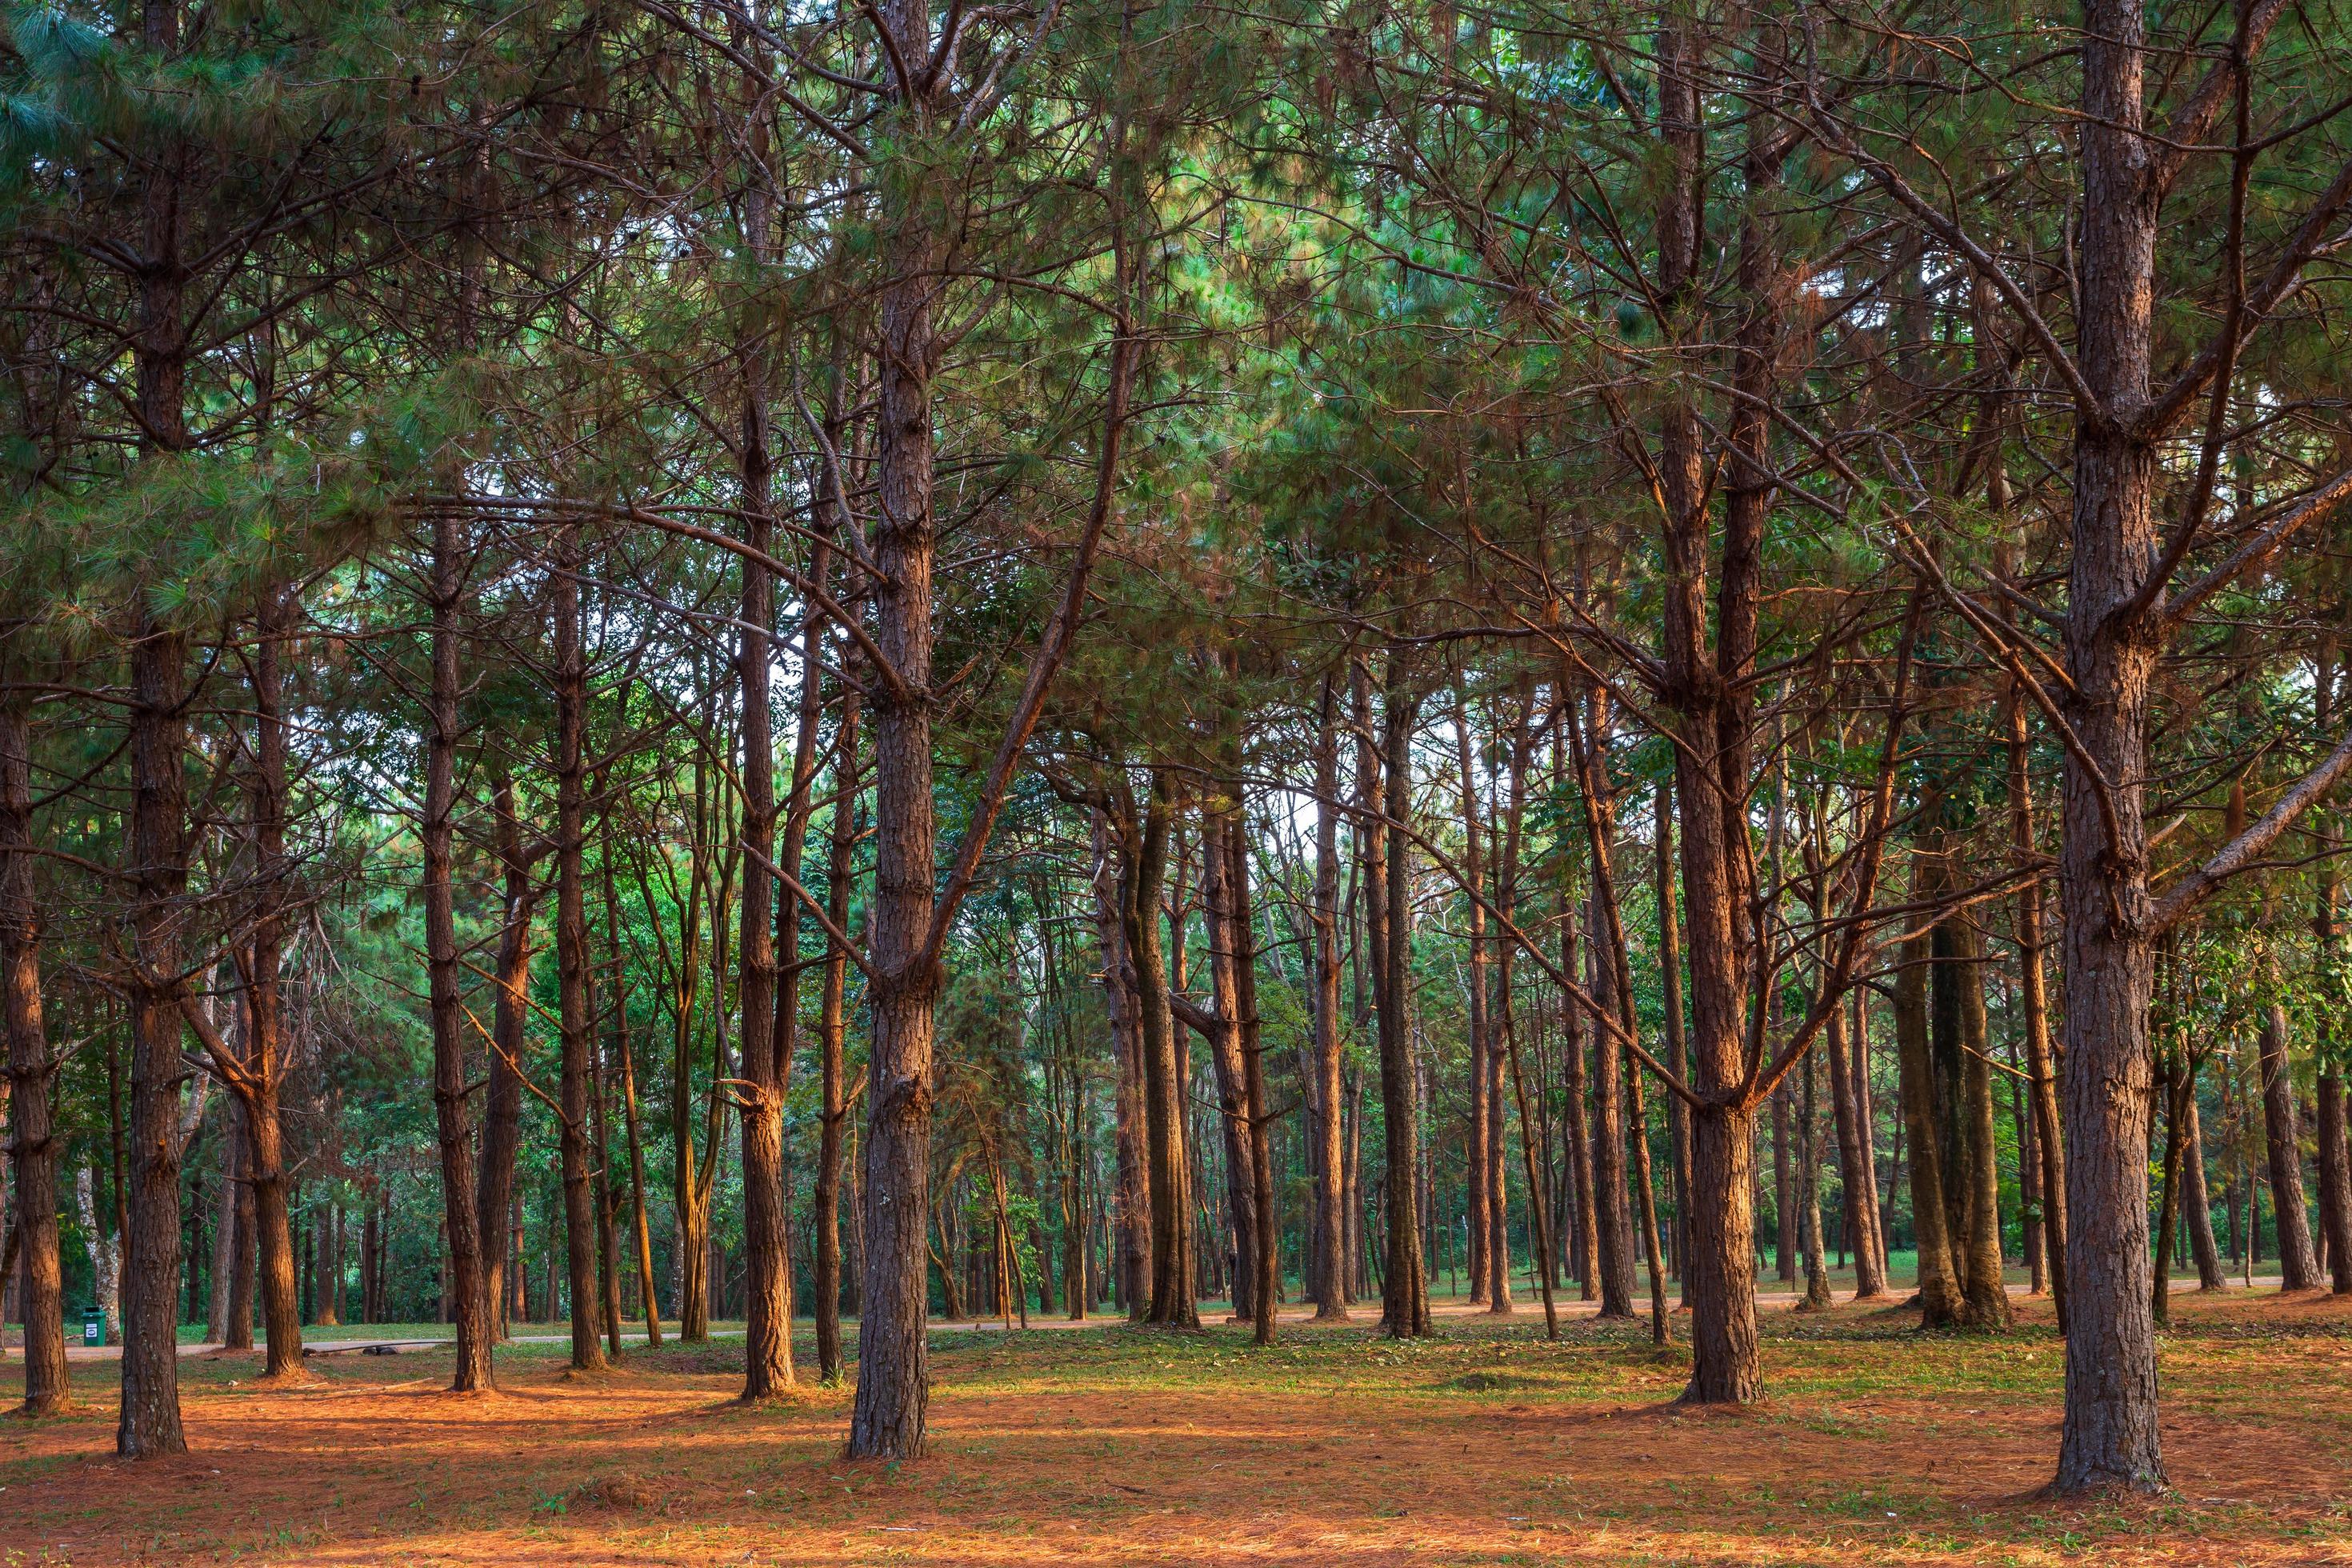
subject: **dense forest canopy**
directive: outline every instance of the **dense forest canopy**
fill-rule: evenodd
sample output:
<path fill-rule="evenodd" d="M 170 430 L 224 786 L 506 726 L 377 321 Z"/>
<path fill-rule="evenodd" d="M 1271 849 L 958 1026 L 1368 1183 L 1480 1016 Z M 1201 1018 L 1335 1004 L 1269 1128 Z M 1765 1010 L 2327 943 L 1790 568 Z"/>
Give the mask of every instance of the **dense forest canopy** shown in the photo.
<path fill-rule="evenodd" d="M 2061 1492 L 2162 1487 L 2156 1342 L 2173 1268 L 2273 1257 L 2284 1285 L 2352 1290 L 2342 898 L 2352 433 L 2339 374 L 2352 205 L 2345 16 L 2324 0 L 2206 6 L 1446 3 L 751 5 L 740 0 L 24 0 L 0 42 L 0 968 L 8 1086 L 5 1321 L 22 1323 L 28 1408 L 64 1398 L 66 1313 L 98 1302 L 121 1341 L 120 1452 L 180 1452 L 179 1326 L 301 1377 L 306 1325 L 451 1322 L 458 1389 L 490 1388 L 509 1324 L 565 1320 L 575 1368 L 740 1320 L 746 1398 L 855 1373 L 848 1454 L 902 1459 L 925 1446 L 929 1320 L 1107 1315 L 1186 1330 L 1219 1301 L 1272 1343 L 1285 1301 L 1427 1336 L 1433 1289 L 1558 1323 L 1573 1299 L 1677 1342 L 1696 1405 L 1760 1400 L 1759 1268 L 1821 1306 L 1845 1259 L 1863 1299 L 1916 1291 L 1926 1325 L 2005 1330 L 2018 1260 L 2066 1332 Z M 793 1318 L 814 1316 L 818 1365 L 794 1365 Z"/>

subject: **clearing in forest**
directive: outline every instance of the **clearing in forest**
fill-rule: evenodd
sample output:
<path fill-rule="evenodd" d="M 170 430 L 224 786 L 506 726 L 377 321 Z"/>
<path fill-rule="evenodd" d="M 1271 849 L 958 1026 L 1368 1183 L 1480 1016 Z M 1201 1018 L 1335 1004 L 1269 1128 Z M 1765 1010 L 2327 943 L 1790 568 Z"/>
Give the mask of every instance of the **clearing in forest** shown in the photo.
<path fill-rule="evenodd" d="M 76 1367 L 77 1411 L 60 1419 L 0 1425 L 0 1563 L 25 1563 L 521 1564 L 1346 1564 L 1357 1568 L 1520 1563 L 2307 1563 L 2352 1560 L 2346 1369 L 2352 1362 L 2352 1305 L 2263 1290 L 2178 1300 L 2164 1351 L 2165 1446 L 2176 1494 L 2150 1503 L 2060 1506 L 2039 1499 L 2057 1436 L 2063 1355 L 2044 1302 L 2021 1303 L 2020 1328 L 2003 1336 L 1919 1335 L 1915 1311 L 1863 1308 L 1764 1317 L 1770 1402 L 1748 1412 L 1693 1413 L 1670 1404 L 1686 1372 L 1682 1351 L 1654 1351 L 1642 1326 L 1574 1321 L 1549 1345 L 1531 1303 L 1504 1322 L 1447 1317 L 1436 1340 L 1394 1344 L 1355 1326 L 1294 1330 L 1265 1352 L 1233 1327 L 1180 1335 L 1108 1326 L 1048 1334 L 950 1333 L 939 1340 L 929 1455 L 897 1465 L 842 1461 L 848 1392 L 810 1387 L 764 1407 L 740 1405 L 740 1341 L 632 1353 L 618 1371 L 576 1379 L 553 1344 L 501 1352 L 499 1395 L 446 1395 L 447 1353 L 320 1359 L 306 1387 L 256 1389 L 252 1356 L 184 1361 L 189 1456 L 134 1465 L 112 1458 L 112 1370 Z"/>

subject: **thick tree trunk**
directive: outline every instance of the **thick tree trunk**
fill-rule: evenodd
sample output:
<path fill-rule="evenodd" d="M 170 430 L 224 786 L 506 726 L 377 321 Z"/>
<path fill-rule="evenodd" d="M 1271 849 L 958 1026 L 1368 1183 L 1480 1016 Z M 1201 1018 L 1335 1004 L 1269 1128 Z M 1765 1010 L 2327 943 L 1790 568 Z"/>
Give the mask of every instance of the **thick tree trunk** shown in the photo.
<path fill-rule="evenodd" d="M 934 321 L 944 258 L 928 197 L 908 189 L 885 199 L 885 285 L 879 303 L 877 523 L 873 531 L 875 643 L 891 668 L 875 692 L 875 876 L 869 929 L 871 1037 L 863 1211 L 864 1250 L 858 1376 L 847 1452 L 853 1458 L 909 1458 L 923 1451 L 928 1396 L 926 1225 L 929 1213 L 934 1007 L 940 979 L 929 948 L 936 885 L 931 710 L 934 531 L 931 383 L 940 351 Z M 916 0 L 887 0 L 880 15 L 899 59 L 929 58 L 929 11 Z M 896 111 L 919 125 L 928 105 L 898 102 Z"/>
<path fill-rule="evenodd" d="M 27 710 L 13 698 L 0 699 L 0 1026 L 5 1026 L 8 1095 L 8 1152 L 12 1160 L 25 1373 L 24 1415 L 39 1416 L 60 1409 L 68 1397 L 57 1182 L 57 1142 L 50 1096 L 54 1069 L 47 1041 L 39 961 L 40 919 L 32 832 L 31 742 Z"/>
<path fill-rule="evenodd" d="M 1415 1184 L 1421 1166 L 1417 1076 L 1406 1012 L 1410 1005 L 1411 892 L 1407 823 L 1411 810 L 1410 742 L 1418 704 L 1406 689 L 1402 670 L 1392 654 L 1386 679 L 1382 716 L 1382 809 L 1387 818 L 1384 861 L 1377 900 L 1381 909 L 1375 954 L 1376 970 L 1385 979 L 1377 999 L 1386 1170 L 1386 1251 L 1382 1328 L 1391 1337 L 1421 1337 L 1432 1332 Z"/>
<path fill-rule="evenodd" d="M 176 1379 L 177 1287 L 182 1225 L 179 1181 L 183 1026 L 180 1014 L 183 902 L 188 878 L 184 771 L 185 640 L 142 613 L 131 647 L 130 877 L 136 899 L 131 921 L 138 962 L 129 990 L 132 1044 L 128 1222 L 121 1257 L 122 1351 L 118 1455 L 143 1458 L 185 1452 Z"/>
<path fill-rule="evenodd" d="M 2080 230 L 2075 312 L 2079 373 L 2091 399 L 2077 408 L 2064 656 L 2069 679 L 2063 711 L 2074 734 L 2064 759 L 2060 876 L 2065 1032 L 2063 1092 L 2069 1306 L 2065 1416 L 2054 1489 L 2062 1495 L 2114 1488 L 2149 1491 L 2162 1489 L 2147 1188 L 2151 1060 L 2147 1032 L 2156 917 L 2144 814 L 2148 702 L 2159 635 L 2148 616 L 2126 614 L 2162 552 L 2153 506 L 2159 465 L 2155 435 L 2140 424 L 2149 400 L 2158 187 L 2145 127 L 2145 0 L 2087 0 L 2081 43 Z"/>

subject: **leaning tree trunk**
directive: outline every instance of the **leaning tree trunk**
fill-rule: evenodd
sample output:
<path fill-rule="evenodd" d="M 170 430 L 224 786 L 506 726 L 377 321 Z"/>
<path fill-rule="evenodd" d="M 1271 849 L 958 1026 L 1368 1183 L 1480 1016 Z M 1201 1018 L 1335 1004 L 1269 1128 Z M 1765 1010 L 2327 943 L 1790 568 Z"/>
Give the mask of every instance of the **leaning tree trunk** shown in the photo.
<path fill-rule="evenodd" d="M 2225 1287 L 2219 1251 L 2211 1227 L 2210 1205 L 2203 1152 L 2200 1118 L 2196 1096 L 2192 1091 L 2181 1105 L 2183 1149 L 2183 1201 L 2189 1226 L 2192 1254 L 2199 1274 L 2200 1291 L 2218 1291 Z"/>
<path fill-rule="evenodd" d="M 20 1413 L 31 1417 L 57 1412 L 68 1397 L 56 1173 L 58 1150 L 49 1096 L 54 1070 L 45 1032 L 38 946 L 41 924 L 36 889 L 29 725 L 25 707 L 12 698 L 0 699 L 0 1026 L 5 1027 L 18 1258 L 25 1362 L 25 1396 Z"/>

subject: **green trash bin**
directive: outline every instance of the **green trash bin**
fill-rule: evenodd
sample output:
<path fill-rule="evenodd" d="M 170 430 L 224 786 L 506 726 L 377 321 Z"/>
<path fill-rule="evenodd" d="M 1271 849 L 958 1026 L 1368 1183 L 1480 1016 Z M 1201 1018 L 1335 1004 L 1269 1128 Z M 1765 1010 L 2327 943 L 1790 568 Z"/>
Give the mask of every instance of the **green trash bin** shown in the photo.
<path fill-rule="evenodd" d="M 84 1345 L 92 1347 L 102 1346 L 106 1343 L 106 1328 L 105 1314 L 102 1308 L 92 1306 L 85 1309 L 82 1318 L 82 1338 Z"/>

